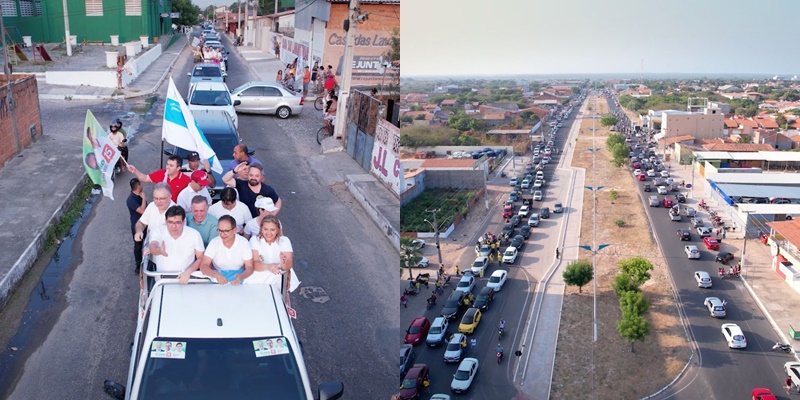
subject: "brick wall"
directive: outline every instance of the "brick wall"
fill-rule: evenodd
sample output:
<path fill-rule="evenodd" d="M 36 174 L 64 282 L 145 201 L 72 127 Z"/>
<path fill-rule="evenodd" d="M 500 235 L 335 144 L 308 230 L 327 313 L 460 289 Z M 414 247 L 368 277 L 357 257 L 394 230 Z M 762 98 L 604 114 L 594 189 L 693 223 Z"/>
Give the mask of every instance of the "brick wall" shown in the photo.
<path fill-rule="evenodd" d="M 11 74 L 11 86 L 4 75 L 0 74 L 0 169 L 9 160 L 32 142 L 32 128 L 34 134 L 33 141 L 41 139 L 42 131 L 37 83 L 35 75 L 23 74 Z M 13 90 L 12 94 L 14 105 L 13 110 L 9 103 L 7 95 L 10 86 Z M 16 119 L 16 131 L 14 123 Z"/>

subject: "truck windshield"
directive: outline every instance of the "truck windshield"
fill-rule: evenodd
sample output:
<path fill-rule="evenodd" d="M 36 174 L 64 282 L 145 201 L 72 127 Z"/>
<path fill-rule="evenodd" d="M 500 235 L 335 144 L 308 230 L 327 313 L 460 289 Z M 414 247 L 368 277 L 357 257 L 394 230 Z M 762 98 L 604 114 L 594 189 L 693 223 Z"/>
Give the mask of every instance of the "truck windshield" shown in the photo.
<path fill-rule="evenodd" d="M 151 344 L 138 392 L 138 399 L 242 399 L 265 398 L 288 399 L 308 399 L 310 392 L 305 371 L 300 369 L 294 352 L 286 338 L 281 337 L 265 338 L 199 339 L 171 338 L 157 338 Z"/>

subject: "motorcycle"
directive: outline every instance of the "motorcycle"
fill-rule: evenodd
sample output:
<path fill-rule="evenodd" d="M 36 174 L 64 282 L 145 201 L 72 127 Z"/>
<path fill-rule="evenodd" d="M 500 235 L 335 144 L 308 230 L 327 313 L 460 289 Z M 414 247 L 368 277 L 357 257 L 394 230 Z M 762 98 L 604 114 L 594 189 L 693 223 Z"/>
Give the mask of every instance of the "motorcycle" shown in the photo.
<path fill-rule="evenodd" d="M 507 176 L 505 172 L 501 172 L 500 175 L 503 179 L 504 178 Z"/>
<path fill-rule="evenodd" d="M 791 353 L 792 351 L 792 346 L 789 344 L 783 344 L 779 342 L 775 342 L 777 343 L 772 347 L 772 351 L 776 351 L 777 350 L 782 351 L 786 353 Z"/>
<path fill-rule="evenodd" d="M 720 279 L 724 279 L 725 275 L 725 273 L 724 269 L 720 268 L 719 270 L 718 268 L 718 274 Z"/>
<path fill-rule="evenodd" d="M 435 306 L 435 300 L 431 299 L 433 298 L 428 298 L 427 301 L 427 310 L 429 310 L 431 309 L 434 304 Z"/>
<path fill-rule="evenodd" d="M 413 288 L 411 289 L 405 289 L 403 293 L 404 296 L 414 296 L 418 294 L 420 292 Z"/>
<path fill-rule="evenodd" d="M 503 352 L 502 351 L 498 351 L 500 352 L 497 352 L 497 363 L 500 364 L 502 360 L 503 356 Z"/>
<path fill-rule="evenodd" d="M 498 333 L 498 340 L 502 339 L 503 333 L 504 333 L 504 329 L 503 328 L 499 328 Z"/>

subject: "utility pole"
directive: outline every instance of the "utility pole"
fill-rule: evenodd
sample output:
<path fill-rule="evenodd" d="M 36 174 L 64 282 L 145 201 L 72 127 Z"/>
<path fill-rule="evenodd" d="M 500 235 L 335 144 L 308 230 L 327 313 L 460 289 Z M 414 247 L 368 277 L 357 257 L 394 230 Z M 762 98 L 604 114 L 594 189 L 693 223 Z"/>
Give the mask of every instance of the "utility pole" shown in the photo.
<path fill-rule="evenodd" d="M 248 19 L 249 4 L 249 0 L 245 0 L 245 8 L 244 17 L 245 21 L 244 22 L 244 33 L 243 38 L 244 36 L 244 43 L 242 44 L 246 45 L 247 44 L 249 39 L 248 36 L 248 27 L 247 23 Z"/>
<path fill-rule="evenodd" d="M 237 0 L 237 29 L 236 36 L 238 37 L 241 33 L 241 22 L 242 18 L 241 17 L 242 13 L 241 6 L 241 0 Z"/>
<path fill-rule="evenodd" d="M 438 254 L 439 265 L 442 266 L 443 262 L 440 245 L 439 228 L 437 217 L 437 213 L 441 211 L 441 209 L 436 209 L 432 210 L 427 210 L 425 211 L 433 214 L 433 221 L 432 223 L 426 219 L 425 221 L 431 225 L 434 230 L 435 237 L 435 241 Z"/>
<path fill-rule="evenodd" d="M 357 26 L 360 14 L 360 0 L 350 0 L 350 8 L 348 14 L 348 18 L 344 23 L 344 28 L 346 31 L 346 41 L 343 58 L 343 65 L 340 89 L 338 101 L 338 107 L 336 119 L 334 136 L 339 139 L 344 135 L 349 105 L 349 96 L 351 88 L 352 73 L 352 69 L 354 58 L 354 40 Z"/>
<path fill-rule="evenodd" d="M 65 36 L 66 35 L 65 41 L 67 52 L 67 56 L 70 57 L 72 56 L 72 47 L 70 39 L 69 17 L 67 5 L 67 0 L 62 0 L 62 4 L 64 15 Z M 5 41 L 3 41 L 4 47 L 5 45 Z"/>

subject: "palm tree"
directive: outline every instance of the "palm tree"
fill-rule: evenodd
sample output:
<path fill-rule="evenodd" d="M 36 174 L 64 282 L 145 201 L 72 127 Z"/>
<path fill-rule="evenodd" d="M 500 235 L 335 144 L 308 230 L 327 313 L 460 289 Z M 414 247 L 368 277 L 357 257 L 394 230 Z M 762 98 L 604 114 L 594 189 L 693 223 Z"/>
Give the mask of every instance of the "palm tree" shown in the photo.
<path fill-rule="evenodd" d="M 401 267 L 408 268 L 409 275 L 409 279 L 413 280 L 412 267 L 417 265 L 421 260 L 422 258 L 420 249 L 413 242 L 414 239 L 409 237 L 401 237 L 400 247 L 401 261 Z"/>

